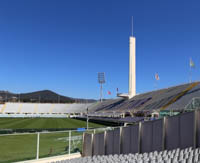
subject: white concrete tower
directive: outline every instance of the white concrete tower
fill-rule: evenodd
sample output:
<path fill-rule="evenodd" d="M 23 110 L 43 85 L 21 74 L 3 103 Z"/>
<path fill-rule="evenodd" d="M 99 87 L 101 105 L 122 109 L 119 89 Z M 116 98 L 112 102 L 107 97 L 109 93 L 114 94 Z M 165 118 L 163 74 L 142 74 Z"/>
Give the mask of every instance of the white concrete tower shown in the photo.
<path fill-rule="evenodd" d="M 117 95 L 118 97 L 129 98 L 129 99 L 135 96 L 136 94 L 136 39 L 137 38 L 133 37 L 133 16 L 132 19 L 132 33 L 130 37 L 129 38 L 129 88 L 128 93 L 124 94 L 126 93 L 118 93 Z"/>
<path fill-rule="evenodd" d="M 129 93 L 129 98 L 131 98 L 135 96 L 136 94 L 136 39 L 137 38 L 133 37 L 133 30 L 132 32 L 132 36 L 130 36 L 129 41 L 129 90 L 128 95 Z"/>

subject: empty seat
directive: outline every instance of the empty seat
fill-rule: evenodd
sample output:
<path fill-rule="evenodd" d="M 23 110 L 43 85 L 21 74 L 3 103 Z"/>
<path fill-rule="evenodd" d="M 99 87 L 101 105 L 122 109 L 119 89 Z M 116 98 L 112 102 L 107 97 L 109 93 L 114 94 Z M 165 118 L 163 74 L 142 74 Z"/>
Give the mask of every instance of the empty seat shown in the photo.
<path fill-rule="evenodd" d="M 148 153 L 138 154 L 139 153 L 133 154 L 108 155 L 100 156 L 86 157 L 73 159 L 69 160 L 65 160 L 53 162 L 51 163 L 200 163 L 200 148 L 194 149 L 191 147 L 189 148 L 188 148 L 181 150 L 179 148 L 177 149 L 167 151 L 167 150 L 159 152 L 156 151 Z"/>

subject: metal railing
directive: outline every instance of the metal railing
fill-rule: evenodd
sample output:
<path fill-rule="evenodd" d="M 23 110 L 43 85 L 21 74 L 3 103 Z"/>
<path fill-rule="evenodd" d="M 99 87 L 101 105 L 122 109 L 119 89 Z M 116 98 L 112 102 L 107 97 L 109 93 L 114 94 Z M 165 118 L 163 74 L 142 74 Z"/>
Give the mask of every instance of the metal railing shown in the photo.
<path fill-rule="evenodd" d="M 118 127 L 108 127 L 104 128 L 98 128 L 85 130 L 77 130 L 59 131 L 49 132 L 25 133 L 5 134 L 1 134 L 0 137 L 0 162 L 6 163 L 20 161 L 37 159 L 47 157 L 60 155 L 67 154 L 71 155 L 70 154 L 79 152 L 82 153 L 83 134 L 86 132 L 89 133 L 96 133 L 103 132 L 107 130 L 112 130 Z"/>

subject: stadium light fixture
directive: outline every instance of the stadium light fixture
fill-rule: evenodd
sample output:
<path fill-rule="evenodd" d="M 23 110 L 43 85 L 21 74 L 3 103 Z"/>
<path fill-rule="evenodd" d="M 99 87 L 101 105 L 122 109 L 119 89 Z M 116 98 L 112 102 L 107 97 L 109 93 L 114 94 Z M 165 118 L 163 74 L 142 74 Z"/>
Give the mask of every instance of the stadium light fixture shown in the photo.
<path fill-rule="evenodd" d="M 105 82 L 105 73 L 103 72 L 99 72 L 98 75 L 98 82 L 100 85 L 100 102 L 102 102 L 103 89 L 103 85 Z"/>

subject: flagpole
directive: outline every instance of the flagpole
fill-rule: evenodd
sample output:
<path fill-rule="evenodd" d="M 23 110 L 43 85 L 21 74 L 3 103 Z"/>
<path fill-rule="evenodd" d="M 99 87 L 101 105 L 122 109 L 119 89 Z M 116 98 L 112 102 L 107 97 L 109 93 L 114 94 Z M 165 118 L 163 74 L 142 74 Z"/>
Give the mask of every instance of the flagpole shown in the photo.
<path fill-rule="evenodd" d="M 192 58 L 190 58 L 190 64 L 189 77 L 189 81 L 191 84 L 192 80 L 192 67 L 194 67 L 194 61 L 193 63 Z"/>
<path fill-rule="evenodd" d="M 190 59 L 190 63 L 189 76 L 189 83 L 191 83 L 191 57 Z"/>
<path fill-rule="evenodd" d="M 189 83 L 193 82 L 192 81 L 192 70 L 190 65 L 189 77 Z"/>
<path fill-rule="evenodd" d="M 158 89 L 158 85 L 159 77 L 157 72 L 155 75 L 155 90 Z"/>
<path fill-rule="evenodd" d="M 156 79 L 154 85 L 156 91 L 157 88 L 157 81 Z"/>

